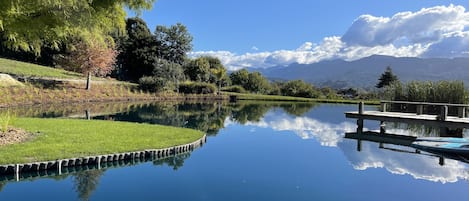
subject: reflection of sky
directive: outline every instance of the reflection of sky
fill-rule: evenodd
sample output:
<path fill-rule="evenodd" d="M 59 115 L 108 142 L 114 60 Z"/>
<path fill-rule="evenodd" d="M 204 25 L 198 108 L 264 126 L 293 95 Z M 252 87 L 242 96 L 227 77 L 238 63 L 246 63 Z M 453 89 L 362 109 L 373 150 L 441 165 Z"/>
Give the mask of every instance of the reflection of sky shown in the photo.
<path fill-rule="evenodd" d="M 248 122 L 244 125 L 254 126 L 264 128 L 270 128 L 276 131 L 291 131 L 303 139 L 315 139 L 323 146 L 327 146 L 338 147 L 344 154 L 351 163 L 354 169 L 359 170 L 365 170 L 371 168 L 384 168 L 388 171 L 394 174 L 405 175 L 410 175 L 414 178 L 444 183 L 450 182 L 456 182 L 461 179 L 464 180 L 469 180 L 469 169 L 466 163 L 460 162 L 455 160 L 445 159 L 445 166 L 439 166 L 439 158 L 430 156 L 399 152 L 384 149 L 380 149 L 377 143 L 363 141 L 361 152 L 356 151 L 356 140 L 343 139 L 345 132 L 352 132 L 356 130 L 356 124 L 351 121 L 345 121 L 339 122 L 336 120 L 332 123 L 323 122 L 321 117 L 316 117 L 312 118 L 307 116 L 297 117 L 288 115 L 280 110 L 270 110 L 259 122 Z M 389 132 L 406 134 L 415 136 L 416 134 L 404 129 L 396 128 L 388 129 Z M 385 147 L 391 148 L 406 149 L 409 151 L 416 151 L 411 148 L 385 144 Z M 226 126 L 233 123 L 228 118 L 225 122 Z"/>
<path fill-rule="evenodd" d="M 256 122 L 248 122 L 244 125 L 248 125 L 255 126 L 265 128 L 270 128 L 276 131 L 293 131 L 297 135 L 303 139 L 315 139 L 319 142 L 324 146 L 337 146 L 337 144 L 342 138 L 345 132 L 350 132 L 356 129 L 356 125 L 349 122 L 343 122 L 339 124 L 335 124 L 325 123 L 315 119 L 307 117 L 299 117 L 291 116 L 279 110 L 272 110 L 265 115 L 260 121 Z M 225 124 L 232 124 L 228 119 Z"/>
<path fill-rule="evenodd" d="M 466 164 L 455 160 L 445 159 L 444 167 L 439 165 L 439 158 L 435 157 L 415 154 L 392 151 L 384 149 L 380 149 L 377 143 L 362 141 L 361 150 L 359 153 L 356 149 L 358 141 L 346 139 L 338 143 L 338 147 L 342 150 L 344 154 L 351 163 L 354 168 L 358 170 L 365 170 L 369 168 L 384 168 L 388 171 L 394 174 L 404 175 L 407 174 L 417 179 L 423 179 L 431 181 L 446 183 L 447 182 L 455 182 L 460 179 L 467 180 L 469 179 L 469 170 Z M 410 148 L 386 144 L 384 146 L 388 148 L 394 148 L 414 151 L 416 150 Z"/>

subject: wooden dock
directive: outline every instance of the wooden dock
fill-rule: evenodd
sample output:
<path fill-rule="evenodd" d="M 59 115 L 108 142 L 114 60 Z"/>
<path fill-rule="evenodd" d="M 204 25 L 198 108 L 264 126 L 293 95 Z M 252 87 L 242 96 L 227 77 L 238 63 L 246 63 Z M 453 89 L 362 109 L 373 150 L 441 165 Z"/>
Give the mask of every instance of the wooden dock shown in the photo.
<path fill-rule="evenodd" d="M 345 113 L 346 118 L 351 118 L 358 119 L 357 124 L 358 128 L 363 127 L 363 120 L 374 120 L 384 122 L 399 122 L 411 124 L 420 124 L 432 126 L 442 128 L 442 127 L 451 128 L 469 128 L 469 118 L 465 118 L 465 110 L 469 105 L 455 104 L 429 103 L 416 102 L 390 101 L 381 101 L 381 111 L 365 111 L 364 108 L 363 103 L 360 103 L 359 106 L 358 111 L 348 112 Z M 387 111 L 387 105 L 392 103 L 416 105 L 416 112 L 412 113 L 398 112 L 393 112 Z M 441 107 L 441 112 L 438 114 L 423 114 L 423 106 Z M 448 116 L 448 107 L 456 107 L 458 111 L 458 116 Z"/>

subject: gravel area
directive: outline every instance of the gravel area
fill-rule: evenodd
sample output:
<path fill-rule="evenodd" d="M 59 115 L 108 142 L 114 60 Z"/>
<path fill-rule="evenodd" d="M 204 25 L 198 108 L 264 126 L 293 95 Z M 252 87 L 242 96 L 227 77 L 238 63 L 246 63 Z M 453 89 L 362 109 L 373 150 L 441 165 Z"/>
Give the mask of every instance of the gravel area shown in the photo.
<path fill-rule="evenodd" d="M 8 145 L 11 144 L 20 143 L 26 141 L 32 137 L 32 134 L 29 133 L 21 129 L 15 128 L 9 128 L 7 132 L 5 133 L 1 131 L 0 132 L 0 146 Z"/>

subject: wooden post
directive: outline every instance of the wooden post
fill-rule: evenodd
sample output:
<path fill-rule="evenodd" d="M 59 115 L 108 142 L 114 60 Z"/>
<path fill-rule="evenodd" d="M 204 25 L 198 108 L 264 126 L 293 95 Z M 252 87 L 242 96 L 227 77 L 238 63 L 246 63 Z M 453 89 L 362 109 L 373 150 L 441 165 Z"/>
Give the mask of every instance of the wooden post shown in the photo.
<path fill-rule="evenodd" d="M 357 151 L 360 152 L 361 152 L 362 148 L 362 141 L 361 140 L 357 140 Z"/>
<path fill-rule="evenodd" d="M 445 164 L 444 158 L 443 157 L 439 157 L 439 164 L 440 166 L 444 166 Z"/>
<path fill-rule="evenodd" d="M 61 160 L 57 160 L 56 162 L 58 169 L 58 174 L 61 175 L 62 173 L 61 167 L 62 165 L 62 161 Z"/>
<path fill-rule="evenodd" d="M 446 119 L 448 115 L 448 105 L 447 107 L 446 105 L 442 107 L 441 110 L 439 118 L 439 120 L 444 121 L 446 121 Z"/>
<path fill-rule="evenodd" d="M 385 132 L 385 123 L 386 122 L 382 121 L 380 123 L 380 134 L 384 134 Z"/>
<path fill-rule="evenodd" d="M 364 112 L 364 102 L 360 102 L 359 105 L 359 109 L 358 107 L 359 112 L 358 110 L 359 114 L 363 114 Z"/>
<path fill-rule="evenodd" d="M 357 132 L 358 134 L 362 134 L 363 132 L 363 128 L 364 127 L 363 123 L 364 125 L 363 121 L 365 121 L 361 118 L 360 117 L 357 121 Z"/>
<path fill-rule="evenodd" d="M 14 170 L 15 168 L 14 172 L 15 170 L 15 177 L 16 181 L 19 181 L 19 179 L 20 165 L 18 164 L 16 164 Z"/>
<path fill-rule="evenodd" d="M 387 103 L 383 102 L 381 102 L 381 112 L 387 112 Z"/>
<path fill-rule="evenodd" d="M 465 112 L 466 108 L 463 106 L 459 106 L 461 107 L 458 107 L 458 117 L 461 118 L 465 118 Z"/>
<path fill-rule="evenodd" d="M 422 115 L 423 113 L 423 107 L 424 109 L 423 105 L 417 105 L 416 112 L 417 115 Z"/>

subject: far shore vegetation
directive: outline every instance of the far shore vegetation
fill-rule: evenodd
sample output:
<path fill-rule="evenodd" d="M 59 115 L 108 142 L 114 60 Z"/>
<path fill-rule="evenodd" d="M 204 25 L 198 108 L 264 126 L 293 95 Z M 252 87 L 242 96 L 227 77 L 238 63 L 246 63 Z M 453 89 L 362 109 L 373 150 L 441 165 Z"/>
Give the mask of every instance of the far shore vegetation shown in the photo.
<path fill-rule="evenodd" d="M 56 119 L 24 118 L 17 118 L 12 125 L 33 133 L 30 139 L 23 143 L 0 146 L 0 164 L 6 164 L 23 163 L 80 157 L 115 153 L 119 153 L 149 149 L 165 148 L 190 143 L 199 139 L 203 136 L 203 132 L 190 129 L 172 127 L 168 126 L 99 120 Z"/>

